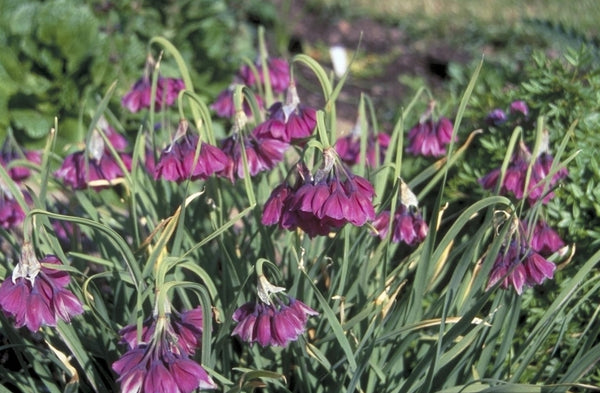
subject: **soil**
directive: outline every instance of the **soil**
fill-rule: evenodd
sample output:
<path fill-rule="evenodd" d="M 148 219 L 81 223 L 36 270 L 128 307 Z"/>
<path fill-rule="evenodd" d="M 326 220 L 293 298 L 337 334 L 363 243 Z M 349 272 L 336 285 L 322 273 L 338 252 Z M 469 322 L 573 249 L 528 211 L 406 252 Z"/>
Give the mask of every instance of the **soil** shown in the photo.
<path fill-rule="evenodd" d="M 411 37 L 400 26 L 363 17 L 350 20 L 341 17 L 333 19 L 325 16 L 321 13 L 308 11 L 303 2 L 292 1 L 288 26 L 291 36 L 289 48 L 292 53 L 304 53 L 316 59 L 328 71 L 333 70 L 328 48 L 335 45 L 340 45 L 347 49 L 349 57 L 359 48 L 355 63 L 337 102 L 337 115 L 341 134 L 350 130 L 356 121 L 358 104 L 361 92 L 367 94 L 379 112 L 380 128 L 390 127 L 399 106 L 408 102 L 415 92 L 400 80 L 406 78 L 423 80 L 431 90 L 440 89 L 448 78 L 448 64 L 452 62 L 465 63 L 470 60 L 467 52 L 451 46 L 446 41 L 426 42 Z M 300 97 L 303 102 L 315 107 L 322 107 L 323 101 L 321 90 L 315 77 L 306 67 L 298 67 L 299 75 L 297 75 Z"/>

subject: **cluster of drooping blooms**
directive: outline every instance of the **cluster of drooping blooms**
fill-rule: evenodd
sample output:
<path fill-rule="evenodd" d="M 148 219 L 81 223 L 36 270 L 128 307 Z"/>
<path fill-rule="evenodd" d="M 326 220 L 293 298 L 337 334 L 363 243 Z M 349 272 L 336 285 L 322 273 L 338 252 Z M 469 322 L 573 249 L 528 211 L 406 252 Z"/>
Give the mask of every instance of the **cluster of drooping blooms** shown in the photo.
<path fill-rule="evenodd" d="M 215 173 L 223 171 L 229 164 L 230 160 L 220 149 L 205 142 L 202 142 L 197 134 L 190 135 L 188 132 L 188 122 L 183 118 L 179 123 L 176 133 L 172 141 L 168 147 L 162 151 L 159 159 L 154 168 L 153 174 L 155 179 L 163 179 L 179 183 L 185 180 L 190 180 L 205 179 Z"/>
<path fill-rule="evenodd" d="M 27 241 L 23 246 L 20 260 L 13 271 L 12 276 L 5 279 L 0 286 L 0 308 L 7 314 L 13 317 L 17 327 L 25 326 L 31 331 L 36 333 L 42 325 L 55 326 L 58 320 L 69 322 L 73 316 L 81 314 L 83 310 L 80 300 L 66 287 L 70 281 L 70 277 L 66 271 L 53 268 L 52 265 L 61 266 L 62 262 L 54 255 L 48 255 L 40 260 L 36 257 L 34 247 Z"/>
<path fill-rule="evenodd" d="M 211 107 L 219 117 L 228 118 L 232 118 L 235 114 L 235 108 L 233 100 L 234 85 L 243 84 L 249 87 L 256 87 L 257 83 L 257 79 L 253 70 L 249 65 L 243 65 L 240 69 L 233 81 L 229 86 L 218 95 Z M 271 58 L 267 56 L 266 60 L 268 76 L 272 90 L 277 94 L 285 92 L 290 85 L 290 76 L 289 63 L 284 58 Z M 262 63 L 258 58 L 254 66 L 258 74 L 260 82 L 263 86 L 265 82 Z M 243 109 L 247 117 L 251 115 L 250 105 L 244 103 Z M 262 100 L 260 96 L 255 94 L 256 102 L 262 107 Z"/>
<path fill-rule="evenodd" d="M 361 128 L 360 122 L 357 122 L 349 134 L 338 138 L 335 144 L 335 148 L 341 160 L 346 164 L 352 166 L 360 163 L 361 136 L 363 132 Z M 366 144 L 366 157 L 365 161 L 368 166 L 375 168 L 384 162 L 385 155 L 390 142 L 390 136 L 383 132 L 376 133 L 368 132 Z"/>
<path fill-rule="evenodd" d="M 152 77 L 156 64 L 152 56 L 148 55 L 143 76 L 131 87 L 128 93 L 126 93 L 122 99 L 122 106 L 129 110 L 130 112 L 135 113 L 142 109 L 149 109 L 151 106 L 152 93 L 151 95 L 152 83 Z M 173 105 L 180 91 L 185 89 L 185 85 L 182 79 L 158 76 L 157 80 L 156 93 L 154 104 L 155 112 Z"/>
<path fill-rule="evenodd" d="M 299 300 L 283 294 L 284 300 L 278 298 L 272 299 L 272 294 L 283 292 L 284 288 L 275 286 L 269 283 L 263 275 L 259 275 L 258 284 L 258 300 L 246 303 L 234 311 L 232 318 L 237 324 L 231 335 L 237 335 L 242 340 L 251 344 L 256 342 L 262 346 L 276 346 L 285 347 L 291 342 L 297 340 L 300 335 L 304 333 L 308 317 L 318 315 L 317 312 Z"/>
<path fill-rule="evenodd" d="M 97 127 L 92 132 L 87 142 L 86 149 L 72 153 L 66 156 L 60 168 L 55 172 L 55 176 L 74 189 L 83 189 L 89 186 L 99 189 L 107 186 L 112 181 L 124 175 L 122 168 L 107 146 L 104 138 L 108 141 L 119 155 L 120 160 L 127 171 L 131 169 L 131 156 L 123 151 L 127 146 L 127 140 L 112 128 L 102 116 L 98 122 Z M 100 133 L 104 133 L 104 137 Z"/>
<path fill-rule="evenodd" d="M 281 102 L 277 102 L 269 108 L 267 120 L 256 127 L 255 131 L 258 135 L 265 136 L 280 140 L 287 143 L 293 143 L 311 136 L 316 126 L 316 110 L 308 106 L 302 104 L 298 96 L 295 84 L 291 83 L 288 88 L 285 103 Z"/>
<path fill-rule="evenodd" d="M 40 153 L 36 151 L 17 151 L 15 147 L 6 139 L 0 151 L 0 163 L 14 183 L 19 185 L 29 177 L 31 173 L 30 169 L 26 166 L 20 165 L 18 160 L 24 160 L 34 164 L 40 164 L 41 158 Z M 25 217 L 25 213 L 6 183 L 0 178 L 0 227 L 6 229 L 10 229 L 21 223 Z M 27 191 L 21 190 L 26 201 L 30 202 L 30 197 Z"/>
<path fill-rule="evenodd" d="M 119 376 L 117 380 L 120 384 L 123 392 L 153 393 L 158 392 L 189 393 L 197 389 L 216 389 L 217 386 L 201 365 L 197 363 L 191 358 L 200 346 L 202 331 L 202 308 L 198 308 L 181 313 L 176 312 L 160 316 L 157 315 L 145 321 L 142 328 L 141 338 L 138 342 L 137 325 L 128 325 L 120 331 L 122 341 L 128 345 L 128 350 L 120 359 L 113 363 L 112 368 Z"/>
<path fill-rule="evenodd" d="M 427 156 L 438 157 L 446 154 L 446 146 L 453 141 L 457 141 L 457 136 L 453 132 L 453 124 L 447 117 L 441 117 L 436 121 L 434 121 L 433 110 L 435 106 L 435 102 L 431 101 L 426 112 L 421 117 L 419 121 L 408 133 L 409 144 L 405 151 L 416 156 Z"/>
<path fill-rule="evenodd" d="M 508 241 L 503 244 L 493 265 L 488 283 L 487 290 L 498 283 L 502 288 L 506 289 L 512 286 L 517 293 L 521 294 L 524 288 L 541 284 L 547 279 L 553 278 L 556 266 L 544 256 L 560 250 L 564 245 L 558 234 L 543 221 L 536 222 L 531 233 L 527 233 L 528 225 L 515 219 L 509 232 Z"/>
<path fill-rule="evenodd" d="M 523 118 L 528 118 L 529 113 L 529 109 L 525 101 L 520 100 L 516 100 L 511 103 L 509 107 L 508 113 L 500 108 L 496 108 L 489 112 L 485 119 L 487 123 L 493 126 L 498 126 L 506 122 L 511 119 L 518 121 Z"/>
<path fill-rule="evenodd" d="M 504 178 L 500 186 L 499 193 L 504 195 L 510 193 L 520 200 L 527 194 L 527 200 L 531 206 L 540 200 L 544 205 L 555 195 L 551 190 L 557 183 L 568 175 L 567 168 L 561 168 L 555 172 L 549 180 L 545 179 L 550 175 L 554 160 L 552 156 L 549 152 L 548 141 L 548 136 L 545 132 L 540 152 L 531 164 L 532 156 L 529 150 L 523 141 L 520 142 L 517 152 L 513 156 L 511 161 L 505 172 Z M 479 179 L 479 183 L 486 189 L 494 189 L 497 185 L 502 171 L 498 168 Z M 526 181 L 529 165 L 532 165 L 531 172 L 531 177 L 526 185 Z"/>
<path fill-rule="evenodd" d="M 292 171 L 296 178 L 295 182 L 291 185 L 286 181 L 274 189 L 265 204 L 261 222 L 266 225 L 278 224 L 282 228 L 290 230 L 300 228 L 311 237 L 319 235 L 326 235 L 348 223 L 359 227 L 375 218 L 375 214 L 372 202 L 374 194 L 373 186 L 365 178 L 355 175 L 342 163 L 332 147 L 323 151 L 323 165 L 313 176 L 303 163 L 298 164 Z"/>
<path fill-rule="evenodd" d="M 422 217 L 418 207 L 418 201 L 416 196 L 404 181 L 400 180 L 400 202 L 392 218 L 390 210 L 385 210 L 378 214 L 372 225 L 377 231 L 377 235 L 382 239 L 386 238 L 391 227 L 391 240 L 395 243 L 403 242 L 408 245 L 411 246 L 421 243 L 427 235 L 429 229 L 427 224 Z M 392 219 L 392 223 L 390 225 L 390 219 Z"/>

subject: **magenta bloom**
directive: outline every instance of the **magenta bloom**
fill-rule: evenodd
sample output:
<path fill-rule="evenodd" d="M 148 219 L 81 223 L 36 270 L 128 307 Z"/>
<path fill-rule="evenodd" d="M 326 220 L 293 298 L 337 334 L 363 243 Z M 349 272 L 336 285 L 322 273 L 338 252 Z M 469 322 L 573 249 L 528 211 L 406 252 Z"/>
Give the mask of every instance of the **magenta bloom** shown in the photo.
<path fill-rule="evenodd" d="M 288 148 L 289 144 L 278 139 L 257 133 L 255 129 L 249 136 L 241 137 L 237 132 L 222 141 L 222 151 L 228 156 L 229 160 L 228 165 L 221 171 L 218 174 L 229 179 L 234 182 L 238 179 L 244 179 L 244 168 L 241 143 L 243 143 L 247 159 L 249 175 L 254 176 L 261 172 L 270 170 L 283 160 L 284 154 Z"/>
<path fill-rule="evenodd" d="M 416 156 L 420 155 L 425 156 L 439 157 L 446 154 L 446 146 L 452 141 L 453 125 L 451 121 L 445 117 L 440 117 L 436 123 L 432 116 L 433 104 L 430 104 L 430 108 L 422 117 L 418 124 L 413 127 L 408 133 L 409 145 L 406 149 L 406 151 Z M 455 135 L 454 140 L 458 140 Z"/>
<path fill-rule="evenodd" d="M 423 219 L 418 207 L 418 203 L 416 195 L 410 190 L 406 184 L 402 180 L 400 188 L 400 202 L 396 209 L 391 226 L 392 233 L 391 240 L 395 243 L 403 242 L 408 245 L 412 246 L 420 243 L 424 240 L 428 233 L 428 225 Z M 390 227 L 390 219 L 391 215 L 389 210 L 384 210 L 375 219 L 372 224 L 377 231 L 377 235 L 383 240 L 387 237 Z"/>
<path fill-rule="evenodd" d="M 550 255 L 565 246 L 565 244 L 556 231 L 543 220 L 539 220 L 535 224 L 530 242 L 531 248 L 536 252 L 542 255 Z"/>
<path fill-rule="evenodd" d="M 353 129 L 351 133 L 336 140 L 335 148 L 339 155 L 341 160 L 348 165 L 355 165 L 360 163 L 360 149 L 361 141 L 360 132 L 361 134 L 360 126 L 357 124 Z M 385 133 L 379 133 L 375 136 L 372 132 L 367 137 L 366 164 L 371 167 L 374 168 L 383 163 L 386 151 L 390 142 L 390 136 Z M 379 150 L 379 155 L 376 154 Z"/>
<path fill-rule="evenodd" d="M 290 76 L 289 63 L 284 58 L 268 58 L 267 63 L 268 73 L 272 89 L 276 93 L 281 93 L 285 91 L 290 84 Z M 248 65 L 244 65 L 240 70 L 239 75 L 247 86 L 252 86 L 256 84 L 256 77 L 252 70 Z M 255 66 L 262 84 L 265 84 L 261 60 L 257 59 Z"/>
<path fill-rule="evenodd" d="M 152 81 L 151 77 L 144 76 L 137 81 L 131 88 L 129 92 L 122 98 L 122 103 L 123 107 L 127 108 L 130 112 L 135 113 L 143 109 L 150 108 L 151 104 L 151 91 Z M 169 107 L 173 105 L 180 91 L 186 89 L 183 80 L 175 78 L 168 78 L 159 76 L 157 82 L 157 87 L 155 101 L 155 111 L 161 110 L 165 107 Z"/>
<path fill-rule="evenodd" d="M 316 110 L 301 104 L 296 89 L 295 84 L 290 84 L 288 90 L 285 104 L 280 101 L 272 105 L 268 112 L 268 119 L 264 122 L 257 126 L 255 132 L 258 134 L 263 135 L 289 143 L 303 139 L 311 136 L 316 126 Z"/>
<path fill-rule="evenodd" d="M 40 264 L 51 264 L 58 265 L 62 264 L 56 256 L 48 255 L 40 261 L 36 258 L 34 250 L 30 244 L 25 244 L 23 247 L 21 260 L 14 270 L 11 278 L 6 278 L 0 286 L 0 308 L 8 315 L 14 317 L 16 327 L 26 326 L 30 331 L 37 332 L 42 325 L 55 326 L 58 319 L 70 322 L 71 317 L 82 313 L 83 309 L 80 301 L 72 292 L 65 288 L 69 284 L 70 278 L 67 272 L 54 269 Z"/>
<path fill-rule="evenodd" d="M 511 193 L 518 199 L 522 199 L 524 194 L 525 184 L 525 180 L 529 161 L 531 157 L 529 150 L 525 144 L 522 141 L 519 145 L 519 149 L 513 156 L 505 174 L 504 180 L 500 188 L 499 193 L 503 195 Z M 501 174 L 500 169 L 495 169 L 477 181 L 486 189 L 495 189 Z"/>
<path fill-rule="evenodd" d="M 555 173 L 551 178 L 548 185 L 543 181 L 545 177 L 549 175 L 554 160 L 551 154 L 546 150 L 540 152 L 533 165 L 529 189 L 528 202 L 532 205 L 537 201 L 541 199 L 543 204 L 547 204 L 554 194 L 550 189 L 554 187 L 558 182 L 568 176 L 568 171 L 566 168 L 562 168 Z"/>
<path fill-rule="evenodd" d="M 290 297 L 287 297 L 288 304 L 278 300 L 278 304 L 271 303 L 267 304 L 259 301 L 246 303 L 236 310 L 232 317 L 237 324 L 231 335 L 238 335 L 241 340 L 252 344 L 256 342 L 263 347 L 268 346 L 276 346 L 285 347 L 291 342 L 297 340 L 300 335 L 304 333 L 308 317 L 312 315 L 319 315 L 317 312 L 300 301 Z"/>
<path fill-rule="evenodd" d="M 173 181 L 180 183 L 185 180 L 190 180 L 205 179 L 214 173 L 222 171 L 231 164 L 229 158 L 218 148 L 207 143 L 202 143 L 197 135 L 190 135 L 186 132 L 187 128 L 187 121 L 183 127 L 180 121 L 180 131 L 171 145 L 162 152 L 158 162 L 154 168 L 154 179 L 163 179 Z M 198 157 L 196 157 L 197 143 L 201 143 Z"/>
<path fill-rule="evenodd" d="M 505 289 L 512 286 L 519 295 L 522 293 L 524 287 L 530 287 L 541 284 L 548 278 L 552 278 L 556 267 L 553 263 L 547 260 L 537 253 L 518 242 L 512 241 L 509 246 L 504 246 L 495 261 L 491 271 L 487 289 L 500 282 L 500 286 Z"/>
<path fill-rule="evenodd" d="M 527 105 L 524 101 L 520 100 L 516 100 L 511 103 L 509 109 L 511 114 L 520 114 L 526 117 L 528 116 L 529 110 Z"/>
<path fill-rule="evenodd" d="M 10 229 L 20 224 L 25 219 L 25 213 L 10 191 L 3 186 L 0 179 L 0 227 L 6 229 Z M 25 197 L 29 202 L 30 196 L 26 192 L 23 193 Z"/>
<path fill-rule="evenodd" d="M 374 190 L 371 184 L 365 179 L 350 172 L 341 162 L 337 162 L 335 150 L 329 149 L 324 152 L 324 160 L 323 167 L 319 169 L 313 177 L 303 164 L 296 166 L 295 171 L 298 178 L 292 187 L 286 182 L 274 189 L 265 204 L 261 222 L 265 225 L 271 225 L 278 224 L 282 228 L 290 230 L 301 229 L 311 237 L 318 235 L 326 235 L 348 223 L 359 227 L 376 217 L 372 203 Z"/>
<path fill-rule="evenodd" d="M 94 183 L 103 180 L 109 182 L 124 175 L 123 171 L 115 159 L 104 145 L 104 141 L 95 129 L 87 145 L 87 151 L 79 151 L 66 156 L 61 166 L 55 173 L 56 178 L 63 180 L 65 184 L 75 189 L 84 189 L 89 185 L 97 189 L 105 187 L 107 185 Z M 120 157 L 127 171 L 131 169 L 131 158 L 128 154 L 122 153 Z"/>
<path fill-rule="evenodd" d="M 41 164 L 41 155 L 39 151 L 19 151 L 9 143 L 9 142 L 7 137 L 0 151 L 0 163 L 7 171 L 9 175 L 16 183 L 24 180 L 30 176 L 31 172 L 29 168 L 25 166 L 16 165 L 14 161 L 20 159 L 25 160 L 37 165 Z"/>
<path fill-rule="evenodd" d="M 486 116 L 486 122 L 491 125 L 496 126 L 497 126 L 504 123 L 507 119 L 507 115 L 506 114 L 502 109 L 497 108 L 493 110 Z"/>
<path fill-rule="evenodd" d="M 120 359 L 113 363 L 112 368 L 120 376 L 117 380 L 121 385 L 122 391 L 127 392 L 149 393 L 160 392 L 190 393 L 196 389 L 217 389 L 216 385 L 212 379 L 201 366 L 190 358 L 196 350 L 200 342 L 201 328 L 189 324 L 190 320 L 197 320 L 196 316 L 184 323 L 182 317 L 186 313 L 145 320 L 142 332 L 142 341 L 137 343 L 137 333 L 135 325 L 129 325 L 121 330 L 123 341 L 128 344 L 129 349 Z M 190 335 L 194 335 L 193 344 L 190 339 Z"/>
<path fill-rule="evenodd" d="M 219 117 L 226 118 L 230 118 L 234 117 L 235 113 L 235 107 L 233 99 L 234 88 L 235 84 L 232 84 L 218 95 L 214 103 L 210 106 L 215 112 Z M 250 106 L 246 100 L 244 100 L 243 105 L 244 113 L 248 116 L 252 116 L 252 111 Z M 255 98 L 260 109 L 263 105 L 262 100 L 259 95 L 254 94 L 254 98 Z"/>

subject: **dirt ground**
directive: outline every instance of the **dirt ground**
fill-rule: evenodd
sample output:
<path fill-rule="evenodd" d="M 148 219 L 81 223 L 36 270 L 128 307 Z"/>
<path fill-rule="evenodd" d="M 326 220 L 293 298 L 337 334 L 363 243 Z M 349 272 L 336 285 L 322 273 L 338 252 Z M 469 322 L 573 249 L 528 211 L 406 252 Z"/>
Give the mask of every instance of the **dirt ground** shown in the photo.
<path fill-rule="evenodd" d="M 400 104 L 405 103 L 412 97 L 402 100 L 405 95 L 413 93 L 409 87 L 401 82 L 401 78 L 420 78 L 432 89 L 440 88 L 448 77 L 447 68 L 450 62 L 466 63 L 469 59 L 468 53 L 457 48 L 451 47 L 441 39 L 437 42 L 424 42 L 411 37 L 399 27 L 363 17 L 350 20 L 342 18 L 327 18 L 318 13 L 308 11 L 302 2 L 293 2 L 288 19 L 291 23 L 288 27 L 291 32 L 289 51 L 310 55 L 328 70 L 333 69 L 328 49 L 332 46 L 340 45 L 346 48 L 351 57 L 361 42 L 357 58 L 351 68 L 352 72 L 346 83 L 338 100 L 337 111 L 341 133 L 347 132 L 356 120 L 358 104 L 361 92 L 367 94 L 383 115 L 380 119 L 382 128 L 388 126 Z M 302 67 L 298 79 L 300 97 L 303 102 L 319 107 L 324 103 L 317 81 L 306 68 Z"/>

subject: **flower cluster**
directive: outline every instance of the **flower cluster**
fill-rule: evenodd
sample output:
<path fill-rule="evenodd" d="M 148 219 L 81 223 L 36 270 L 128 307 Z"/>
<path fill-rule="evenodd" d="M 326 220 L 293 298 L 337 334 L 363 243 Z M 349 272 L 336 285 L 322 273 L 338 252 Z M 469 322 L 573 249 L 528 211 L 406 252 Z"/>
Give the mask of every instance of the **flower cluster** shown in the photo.
<path fill-rule="evenodd" d="M 358 164 L 360 160 L 361 136 L 362 132 L 361 127 L 358 121 L 349 134 L 338 139 L 335 144 L 335 148 L 343 162 L 350 166 Z M 383 163 L 388 146 L 390 142 L 390 136 L 382 132 L 376 134 L 369 132 L 367 136 L 366 157 L 365 161 L 368 166 L 374 168 Z"/>
<path fill-rule="evenodd" d="M 150 54 L 147 58 L 144 75 L 133 84 L 128 93 L 126 93 L 122 99 L 122 106 L 129 110 L 130 112 L 135 113 L 143 109 L 149 109 L 151 105 L 152 76 L 156 63 Z M 183 80 L 176 78 L 170 78 L 158 76 L 157 80 L 156 93 L 154 105 L 155 112 L 164 108 L 173 105 L 180 91 L 186 89 Z"/>
<path fill-rule="evenodd" d="M 395 212 L 392 218 L 389 210 L 385 210 L 378 214 L 372 224 L 377 231 L 377 235 L 383 240 L 387 237 L 390 226 L 390 219 L 392 219 L 391 227 L 392 234 L 391 238 L 392 242 L 396 243 L 403 242 L 408 245 L 411 246 L 421 243 L 427 235 L 429 229 L 427 224 L 423 219 L 418 207 L 418 202 L 416 197 L 405 182 L 401 180 L 400 185 L 400 203 Z"/>
<path fill-rule="evenodd" d="M 12 277 L 4 280 L 0 286 L 0 308 L 7 314 L 13 317 L 17 327 L 25 326 L 31 331 L 36 333 L 42 325 L 55 326 L 58 319 L 69 322 L 73 316 L 83 313 L 83 309 L 80 301 L 73 293 L 66 288 L 70 281 L 70 277 L 66 271 L 55 269 L 52 265 L 61 266 L 61 262 L 55 255 L 46 255 L 41 261 L 36 258 L 33 246 L 29 243 L 24 243 L 22 250 L 21 260 L 13 271 Z"/>
<path fill-rule="evenodd" d="M 340 162 L 334 149 L 330 148 L 323 152 L 324 161 L 322 166 L 313 177 L 304 164 L 298 164 L 295 169 L 297 179 L 294 185 L 290 186 L 286 181 L 274 189 L 265 204 L 262 219 L 262 223 L 266 225 L 278 224 L 282 228 L 290 230 L 300 228 L 311 237 L 318 235 L 326 235 L 330 232 L 349 223 L 357 226 L 361 226 L 375 218 L 375 214 L 372 202 L 374 194 L 373 186 L 364 178 L 354 174 Z"/>
<path fill-rule="evenodd" d="M 546 178 L 550 175 L 554 160 L 548 149 L 547 136 L 546 141 L 542 146 L 539 154 L 531 164 L 532 156 L 527 146 L 521 141 L 517 151 L 513 156 L 504 176 L 504 178 L 499 190 L 499 194 L 508 194 L 510 193 L 520 200 L 527 194 L 527 200 L 531 206 L 540 200 L 545 205 L 554 195 L 553 191 L 547 191 L 554 187 L 557 183 L 568 175 L 567 168 L 561 168 L 553 174 L 546 185 Z M 494 189 L 498 183 L 501 173 L 500 168 L 496 168 L 486 175 L 479 179 L 479 183 L 486 189 Z M 526 185 L 526 178 L 530 163 L 532 166 L 531 177 Z"/>
<path fill-rule="evenodd" d="M 153 174 L 155 179 L 163 179 L 179 183 L 185 180 L 207 179 L 210 175 L 223 171 L 230 163 L 229 158 L 218 148 L 207 143 L 201 142 L 198 135 L 189 135 L 187 131 L 189 123 L 185 120 L 181 120 L 179 124 L 177 132 L 174 139 L 168 147 L 162 151 L 158 162 L 154 168 Z"/>
<path fill-rule="evenodd" d="M 186 312 L 154 317 L 144 322 L 141 334 L 141 340 L 138 342 L 136 325 L 128 325 L 120 331 L 124 343 L 128 344 L 129 349 L 120 359 L 113 363 L 112 368 L 119 376 L 118 381 L 121 385 L 122 392 L 130 392 L 149 393 L 160 392 L 189 393 L 197 389 L 217 389 L 216 385 L 212 379 L 206 372 L 203 367 L 190 358 L 200 346 L 202 330 L 202 310 L 198 308 Z"/>
<path fill-rule="evenodd" d="M 500 108 L 496 108 L 490 111 L 486 117 L 486 122 L 493 126 L 498 126 L 510 120 L 518 121 L 522 118 L 528 118 L 529 113 L 529 109 L 525 101 L 520 100 L 516 100 L 511 103 L 509 107 L 508 113 Z"/>
<path fill-rule="evenodd" d="M 427 156 L 438 157 L 446 154 L 446 147 L 450 142 L 458 140 L 455 134 L 453 137 L 453 124 L 447 117 L 441 117 L 435 122 L 432 113 L 436 103 L 432 101 L 429 106 L 427 111 L 422 115 L 418 123 L 412 127 L 408 134 L 409 144 L 405 151 L 416 156 Z"/>
<path fill-rule="evenodd" d="M 123 171 L 121 167 L 106 145 L 103 137 L 99 132 L 103 132 L 106 139 L 113 147 L 119 153 L 119 157 L 126 170 L 131 170 L 131 156 L 123 151 L 127 146 L 127 142 L 125 138 L 119 134 L 102 118 L 101 118 L 89 138 L 85 150 L 77 151 L 66 156 L 60 168 L 55 172 L 55 176 L 66 184 L 74 189 L 83 189 L 89 186 L 99 189 L 104 187 L 112 181 L 124 175 Z"/>
<path fill-rule="evenodd" d="M 260 274 L 258 288 L 259 300 L 246 303 L 234 311 L 232 318 L 237 324 L 231 335 L 238 335 L 241 340 L 251 344 L 256 342 L 263 346 L 278 346 L 285 347 L 291 342 L 297 340 L 300 335 L 304 333 L 308 317 L 318 315 L 316 311 L 297 299 L 284 294 L 285 302 L 277 298 L 275 304 L 271 298 L 271 294 L 284 291 L 284 288 L 274 286 L 268 282 L 264 276 Z"/>

